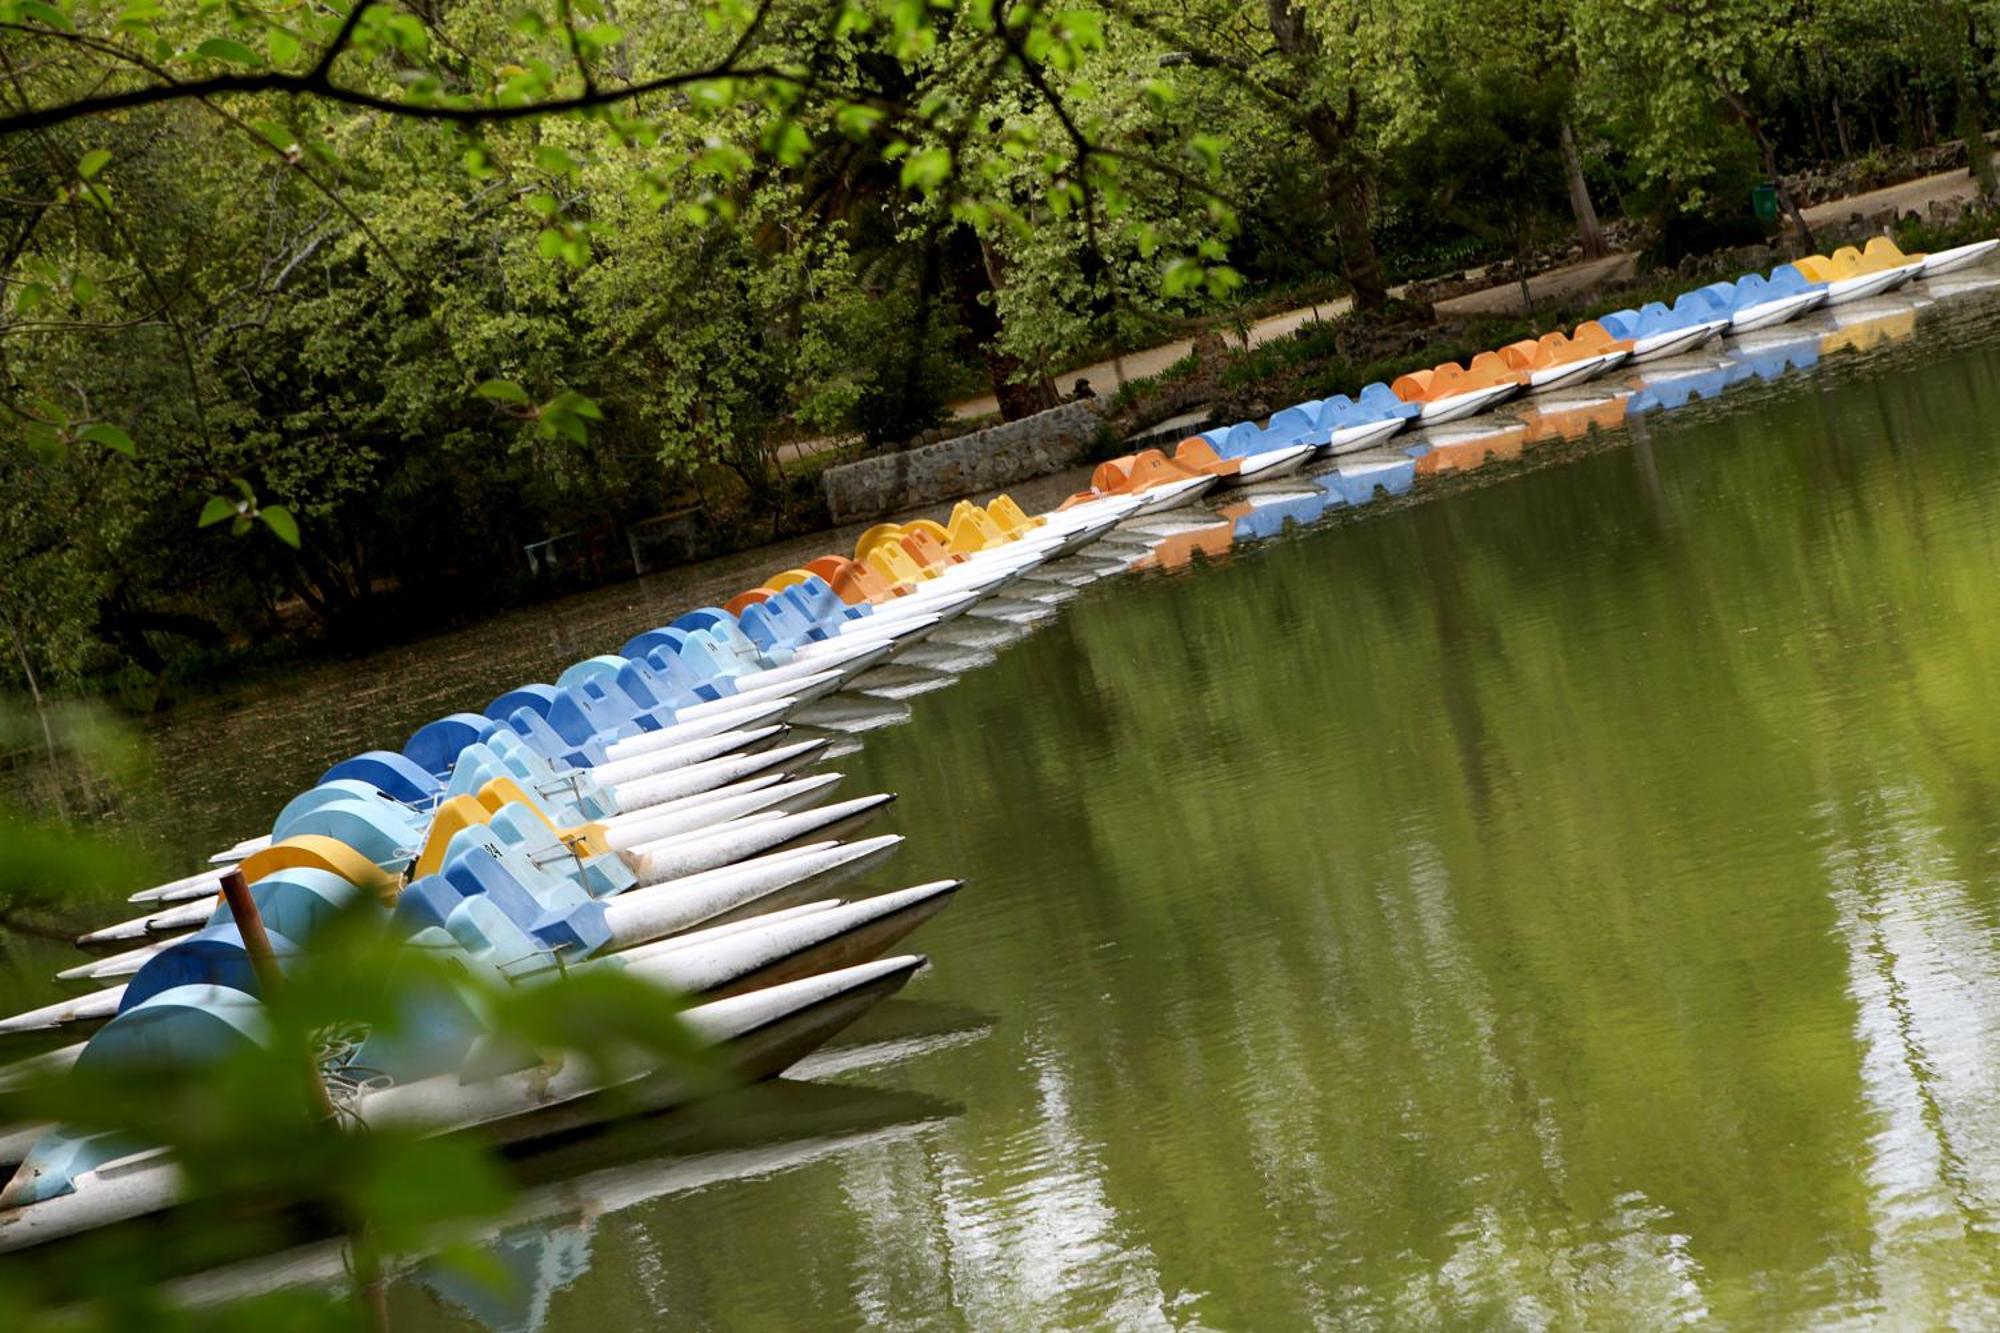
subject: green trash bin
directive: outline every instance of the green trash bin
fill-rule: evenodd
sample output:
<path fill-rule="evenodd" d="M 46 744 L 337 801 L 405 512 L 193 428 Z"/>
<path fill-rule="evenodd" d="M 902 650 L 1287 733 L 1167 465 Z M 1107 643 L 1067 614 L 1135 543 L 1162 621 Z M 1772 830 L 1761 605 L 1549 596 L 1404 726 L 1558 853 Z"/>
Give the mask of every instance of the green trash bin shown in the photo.
<path fill-rule="evenodd" d="M 1768 226 L 1776 223 L 1778 216 L 1778 198 L 1775 184 L 1767 182 L 1754 185 L 1751 193 L 1754 214 L 1759 221 Z"/>

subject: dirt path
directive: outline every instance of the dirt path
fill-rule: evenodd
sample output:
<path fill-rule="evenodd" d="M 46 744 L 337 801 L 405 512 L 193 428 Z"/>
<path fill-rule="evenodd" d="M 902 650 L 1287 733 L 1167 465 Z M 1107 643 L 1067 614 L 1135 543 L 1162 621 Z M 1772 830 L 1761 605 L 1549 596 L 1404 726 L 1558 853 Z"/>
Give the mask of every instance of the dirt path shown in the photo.
<path fill-rule="evenodd" d="M 1190 354 L 1193 339 L 1185 339 L 1124 355 L 1118 362 L 1102 361 L 1064 372 L 1054 379 L 1059 391 L 1067 396 L 1078 377 L 1087 378 L 1096 392 L 1103 396 L 1115 392 L 1123 381 L 1148 377 L 1159 373 Z M 1315 319 L 1331 319 L 1349 311 L 1351 299 L 1344 297 L 1270 316 L 1251 324 L 1246 341 L 1250 347 L 1290 334 Z M 991 394 L 953 405 L 953 416 L 963 419 L 997 412 L 997 401 Z"/>

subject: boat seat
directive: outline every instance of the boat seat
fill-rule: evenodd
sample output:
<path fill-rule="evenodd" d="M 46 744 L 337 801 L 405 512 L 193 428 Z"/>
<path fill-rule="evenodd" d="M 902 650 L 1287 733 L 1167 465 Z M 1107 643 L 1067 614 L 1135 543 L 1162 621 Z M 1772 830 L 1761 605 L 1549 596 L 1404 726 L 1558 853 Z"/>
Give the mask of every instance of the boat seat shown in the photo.
<path fill-rule="evenodd" d="M 740 619 L 744 610 L 748 607 L 762 602 L 772 596 L 774 590 L 764 587 L 758 587 L 741 592 L 723 604 L 723 608 Z"/>
<path fill-rule="evenodd" d="M 1010 495 L 1004 493 L 997 496 L 985 506 L 986 516 L 1003 531 L 1017 538 L 1033 528 L 1042 526 L 1046 521 L 1043 517 L 1027 515 Z"/>

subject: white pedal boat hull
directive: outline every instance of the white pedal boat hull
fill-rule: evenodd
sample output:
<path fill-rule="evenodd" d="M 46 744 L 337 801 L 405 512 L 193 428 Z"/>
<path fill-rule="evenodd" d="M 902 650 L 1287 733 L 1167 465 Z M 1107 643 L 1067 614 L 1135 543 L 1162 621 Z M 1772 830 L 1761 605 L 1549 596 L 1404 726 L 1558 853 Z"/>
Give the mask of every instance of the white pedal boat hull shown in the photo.
<path fill-rule="evenodd" d="M 1836 281 L 1829 284 L 1825 302 L 1830 308 L 1880 294 L 1908 280 L 1909 276 L 1906 266 Z"/>
<path fill-rule="evenodd" d="M 1589 356 L 1571 362 L 1532 372 L 1526 391 L 1530 394 L 1540 394 L 1582 383 L 1611 368 L 1612 363 L 1608 356 Z"/>
<path fill-rule="evenodd" d="M 1408 418 L 1390 417 L 1335 429 L 1321 451 L 1325 456 L 1339 456 L 1369 448 L 1403 429 Z"/>
<path fill-rule="evenodd" d="M 1218 477 L 1218 486 L 1223 488 L 1240 487 L 1284 476 L 1299 470 L 1317 454 L 1318 445 L 1303 444 L 1265 451 L 1241 457 L 1237 472 Z"/>
<path fill-rule="evenodd" d="M 1826 302 L 1828 293 L 1823 290 L 1792 294 L 1756 304 L 1733 313 L 1727 331 L 1734 335 L 1781 324 L 1798 317 Z"/>
<path fill-rule="evenodd" d="M 466 1083 L 457 1072 L 362 1094 L 354 1103 L 354 1120 L 361 1128 L 437 1134 L 485 1126 L 494 1142 L 517 1142 L 594 1123 L 605 1113 L 591 1095 L 608 1089 L 582 1061 L 574 1059 L 542 1065 L 495 1079 Z M 690 1008 L 682 1018 L 698 1039 L 725 1051 L 732 1066 L 748 1080 L 777 1075 L 906 983 L 924 963 L 920 956 L 902 956 L 813 976 Z M 186 1182 L 164 1153 L 151 1149 L 81 1174 L 71 1193 L 0 1211 L 0 1252 L 17 1250 L 167 1209 L 183 1198 Z M 624 1111 L 659 1110 L 689 1100 L 698 1091 L 671 1075 L 652 1074 L 619 1085 L 632 1095 L 619 1101 Z"/>
<path fill-rule="evenodd" d="M 1521 386 L 1515 384 L 1500 384 L 1448 396 L 1426 402 L 1417 420 L 1420 425 L 1429 426 L 1455 421 L 1488 409 L 1513 396 Z"/>
<path fill-rule="evenodd" d="M 1164 512 L 1189 504 L 1203 496 L 1216 486 L 1218 479 L 1211 476 L 1200 476 L 1163 483 L 1138 493 L 1140 504 L 1124 517 L 1120 522 Z"/>
<path fill-rule="evenodd" d="M 1980 261 L 2000 245 L 2000 239 L 1988 239 L 1928 254 L 1922 262 L 1917 277 L 1926 278 L 1964 268 Z"/>
<path fill-rule="evenodd" d="M 1682 354 L 1702 345 L 1719 335 L 1729 324 L 1728 319 L 1703 322 L 1636 340 L 1630 356 L 1632 363 L 1648 362 Z"/>

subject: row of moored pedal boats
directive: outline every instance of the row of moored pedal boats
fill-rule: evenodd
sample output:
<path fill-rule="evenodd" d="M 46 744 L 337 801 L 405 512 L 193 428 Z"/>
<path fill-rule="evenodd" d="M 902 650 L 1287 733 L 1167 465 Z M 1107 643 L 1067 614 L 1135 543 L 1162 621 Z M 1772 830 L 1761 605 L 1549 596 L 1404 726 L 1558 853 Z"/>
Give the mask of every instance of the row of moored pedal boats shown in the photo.
<path fill-rule="evenodd" d="M 227 869 L 243 874 L 281 969 L 340 915 L 368 911 L 399 944 L 447 956 L 497 984 L 531 987 L 578 968 L 606 968 L 695 1000 L 686 1021 L 749 1079 L 780 1074 L 905 983 L 924 961 L 894 948 L 958 891 L 949 880 L 844 901 L 834 890 L 885 862 L 902 838 L 862 834 L 892 795 L 838 796 L 828 742 L 791 728 L 896 697 L 880 680 L 984 660 L 981 647 L 1042 616 L 1075 586 L 1118 569 L 1174 562 L 1173 546 L 1216 525 L 1162 515 L 1214 489 L 1284 476 L 1315 456 L 1341 455 L 1302 508 L 1281 487 L 1259 486 L 1222 511 L 1238 538 L 1278 531 L 1258 516 L 1306 515 L 1406 488 L 1420 469 L 1412 459 L 1373 449 L 1397 429 L 1460 417 L 1468 378 L 1508 376 L 1473 412 L 1514 394 L 1576 385 L 1622 363 L 1675 357 L 1712 338 L 1761 328 L 1982 258 L 1991 243 L 1938 256 L 1891 256 L 1880 244 L 1746 278 L 1450 366 L 1183 441 L 1174 459 L 1154 450 L 1099 466 L 1089 489 L 1035 518 L 1003 495 L 984 507 L 962 501 L 944 522 L 885 523 L 862 534 L 851 556 L 827 555 L 571 666 L 552 681 L 507 691 L 480 713 L 451 714 L 421 727 L 400 747 L 346 758 L 283 808 L 268 831 L 217 854 L 204 870 L 132 894 L 135 915 L 79 939 L 92 956 L 59 975 L 85 991 L 0 1022 L 0 1035 L 73 1031 L 80 1039 L 0 1070 L 0 1084 L 73 1067 L 131 1071 L 217 1059 L 265 1037 L 256 967 L 218 888 Z M 489 1047 L 473 1009 L 433 1000 L 422 1024 L 342 1045 L 322 1070 L 355 1124 L 521 1140 L 569 1129 L 595 1116 L 603 1084 L 582 1064 L 555 1055 L 469 1077 L 467 1060 Z M 54 1126 L 1 1127 L 0 1250 L 33 1245 L 172 1206 L 184 1186 L 163 1150 Z M 638 1071 L 623 1105 L 668 1106 L 690 1094 L 665 1071 Z"/>
<path fill-rule="evenodd" d="M 1436 426 L 1484 413 L 1522 395 L 1540 395 L 1581 385 L 1619 368 L 1683 356 L 1710 342 L 1784 324 L 1816 309 L 1864 300 L 1908 283 L 1965 268 L 1989 256 L 2000 240 L 1986 240 L 1931 254 L 1906 255 L 1887 237 L 1875 237 L 1860 249 L 1845 246 L 1830 256 L 1814 256 L 1684 293 L 1670 305 L 1657 302 L 1608 314 L 1579 326 L 1476 355 L 1467 363 L 1448 362 L 1322 400 L 1301 403 L 1277 412 L 1263 426 L 1247 421 L 1181 440 L 1172 456 L 1155 449 L 1100 465 L 1082 501 L 1113 494 L 1139 495 L 1156 511 L 1215 489 L 1274 479 L 1321 459 L 1380 447 L 1404 429 Z"/>
<path fill-rule="evenodd" d="M 828 556 L 719 607 L 701 608 L 566 669 L 556 680 L 507 691 L 480 713 L 449 714 L 418 729 L 400 747 L 345 758 L 281 810 L 268 831 L 217 854 L 206 869 L 132 894 L 135 915 L 80 937 L 93 956 L 60 976 L 90 990 L 0 1022 L 0 1034 L 76 1033 L 80 1038 L 0 1071 L 6 1083 L 75 1069 L 141 1076 L 165 1063 L 191 1070 L 267 1039 L 257 964 L 220 891 L 224 873 L 242 874 L 281 974 L 336 918 L 368 912 L 394 944 L 444 957 L 496 984 L 529 988 L 586 969 L 605 969 L 696 1001 L 684 1018 L 747 1079 L 780 1074 L 906 982 L 924 960 L 895 946 L 950 901 L 959 883 L 945 880 L 843 901 L 834 890 L 884 862 L 902 838 L 861 835 L 892 795 L 839 796 L 839 774 L 817 771 L 830 740 L 798 738 L 788 720 L 910 653 L 936 632 L 1103 537 L 1141 506 L 1122 498 L 1031 519 L 1004 496 L 987 507 L 961 504 L 951 524 L 872 530 L 852 558 Z M 567 1130 L 601 1114 L 602 1077 L 582 1060 L 528 1055 L 495 1069 L 474 1000 L 427 995 L 422 1020 L 339 1045 L 321 1069 L 349 1124 L 443 1134 L 478 1127 L 486 1138 L 510 1142 Z M 0 1196 L 0 1248 L 17 1249 L 164 1209 L 181 1199 L 186 1183 L 164 1149 L 55 1125 L 0 1127 L 0 1158 L 13 1170 Z M 638 1070 L 622 1081 L 621 1107 L 671 1105 L 689 1095 L 668 1070 Z"/>

